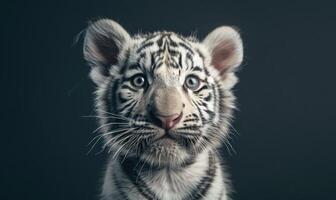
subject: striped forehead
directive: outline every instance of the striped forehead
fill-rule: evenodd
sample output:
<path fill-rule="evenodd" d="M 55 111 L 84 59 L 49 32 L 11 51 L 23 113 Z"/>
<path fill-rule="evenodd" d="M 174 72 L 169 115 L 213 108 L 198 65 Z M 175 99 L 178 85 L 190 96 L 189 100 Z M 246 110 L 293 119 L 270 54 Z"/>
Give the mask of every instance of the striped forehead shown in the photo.
<path fill-rule="evenodd" d="M 158 33 L 139 39 L 136 43 L 134 47 L 131 51 L 130 56 L 128 62 L 128 70 L 125 72 L 128 73 L 133 74 L 140 71 L 144 73 L 149 73 L 153 76 L 158 71 L 172 72 L 174 74 L 178 73 L 179 74 L 184 71 L 194 71 L 200 73 L 204 71 L 203 56 L 195 44 L 184 38 L 176 34 L 167 32 Z"/>

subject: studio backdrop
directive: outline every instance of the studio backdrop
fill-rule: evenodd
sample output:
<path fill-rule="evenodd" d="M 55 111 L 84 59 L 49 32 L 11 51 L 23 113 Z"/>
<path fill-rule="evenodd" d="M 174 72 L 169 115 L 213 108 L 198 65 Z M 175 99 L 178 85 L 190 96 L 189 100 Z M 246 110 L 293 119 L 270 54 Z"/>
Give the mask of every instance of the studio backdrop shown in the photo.
<path fill-rule="evenodd" d="M 8 200 L 25 199 L 34 200 L 99 199 L 103 175 L 108 157 L 108 151 L 101 151 L 101 144 L 96 145 L 89 153 L 92 143 L 88 145 L 95 136 L 94 130 L 99 126 L 96 119 L 88 117 L 94 115 L 94 93 L 96 86 L 89 78 L 90 67 L 83 57 L 83 33 L 90 22 L 103 18 L 110 18 L 121 24 L 131 35 L 163 30 L 177 32 L 184 36 L 194 36 L 201 41 L 215 28 L 223 25 L 232 26 L 238 31 L 242 39 L 244 52 L 243 61 L 236 74 L 239 80 L 232 90 L 237 98 L 233 122 L 230 128 L 230 143 L 220 150 L 233 187 L 232 200 L 317 200 L 335 200 L 336 171 L 335 149 L 336 139 L 335 49 L 336 21 L 335 3 L 331 2 L 315 1 L 139 1 L 2 1 L 1 22 L 1 67 L 0 78 L 2 87 L 1 98 L 1 186 L 0 199 Z"/>

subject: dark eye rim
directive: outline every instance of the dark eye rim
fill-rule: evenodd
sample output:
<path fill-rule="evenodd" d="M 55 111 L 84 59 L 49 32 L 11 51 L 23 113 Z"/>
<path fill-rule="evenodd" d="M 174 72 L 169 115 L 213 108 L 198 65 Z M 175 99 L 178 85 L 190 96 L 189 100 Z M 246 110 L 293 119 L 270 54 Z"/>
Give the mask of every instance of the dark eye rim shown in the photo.
<path fill-rule="evenodd" d="M 147 80 L 144 74 L 139 73 L 134 75 L 130 78 L 130 81 L 133 86 L 137 88 L 144 88 L 146 86 L 147 82 Z M 144 81 L 143 85 L 139 86 L 134 83 L 136 82 L 134 82 L 136 78 L 139 78 L 137 77 L 141 77 L 145 80 Z"/>
<path fill-rule="evenodd" d="M 201 84 L 201 79 L 196 75 L 192 74 L 187 76 L 186 76 L 184 84 L 186 88 L 190 89 L 191 90 L 195 91 L 199 88 Z M 189 87 L 188 88 L 187 81 L 189 78 L 195 78 L 198 82 L 198 83 L 197 87 L 193 88 Z"/>

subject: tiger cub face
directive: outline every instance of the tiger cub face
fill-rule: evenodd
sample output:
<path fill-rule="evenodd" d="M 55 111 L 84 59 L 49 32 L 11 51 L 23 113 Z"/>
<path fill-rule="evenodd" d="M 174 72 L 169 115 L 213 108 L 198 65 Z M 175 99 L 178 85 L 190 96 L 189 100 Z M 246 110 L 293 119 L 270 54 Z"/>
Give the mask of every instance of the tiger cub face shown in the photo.
<path fill-rule="evenodd" d="M 90 76 L 97 86 L 96 109 L 99 120 L 101 136 L 105 142 L 104 147 L 108 148 L 115 156 L 136 157 L 152 165 L 172 167 L 182 165 L 203 151 L 217 148 L 227 137 L 230 120 L 234 103 L 234 97 L 230 90 L 237 80 L 234 74 L 236 67 L 242 63 L 242 44 L 239 34 L 233 29 L 229 27 L 219 27 L 212 32 L 201 42 L 192 37 L 186 37 L 170 32 L 157 32 L 149 34 L 131 36 L 118 24 L 112 20 L 102 19 L 90 25 L 86 31 L 84 42 L 84 56 L 91 68 Z"/>

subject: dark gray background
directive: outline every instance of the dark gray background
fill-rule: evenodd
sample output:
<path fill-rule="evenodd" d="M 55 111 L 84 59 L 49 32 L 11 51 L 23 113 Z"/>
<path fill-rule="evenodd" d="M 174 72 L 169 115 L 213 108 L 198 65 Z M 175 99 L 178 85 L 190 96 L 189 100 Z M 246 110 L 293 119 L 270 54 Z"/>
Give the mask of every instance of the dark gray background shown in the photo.
<path fill-rule="evenodd" d="M 240 135 L 231 141 L 237 153 L 231 156 L 224 152 L 235 190 L 234 200 L 280 200 L 289 199 L 298 200 L 335 199 L 336 176 L 335 145 L 336 141 L 335 86 L 335 56 L 336 16 L 335 5 L 329 2 L 289 1 L 224 1 L 113 1 L 69 1 L 14 1 L 2 2 L 1 11 L 1 107 L 1 186 L 0 199 L 62 200 L 67 199 L 96 199 L 106 158 L 104 154 L 95 155 L 99 148 L 94 149 L 93 153 L 86 155 L 88 143 L 93 136 L 90 132 L 96 128 L 95 120 L 80 117 L 92 113 L 92 93 L 95 88 L 87 76 L 89 70 L 82 58 L 81 43 L 73 45 L 74 38 L 87 24 L 88 20 L 106 17 L 115 19 L 133 34 L 139 31 L 170 30 L 185 34 L 196 33 L 201 39 L 214 28 L 221 25 L 233 25 L 239 27 L 245 46 L 245 59 L 242 69 L 239 73 L 240 82 L 235 89 L 238 99 L 238 108 L 234 127 Z"/>

